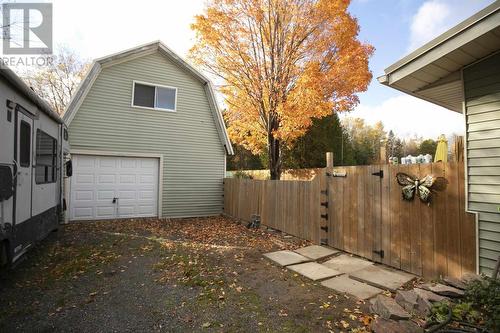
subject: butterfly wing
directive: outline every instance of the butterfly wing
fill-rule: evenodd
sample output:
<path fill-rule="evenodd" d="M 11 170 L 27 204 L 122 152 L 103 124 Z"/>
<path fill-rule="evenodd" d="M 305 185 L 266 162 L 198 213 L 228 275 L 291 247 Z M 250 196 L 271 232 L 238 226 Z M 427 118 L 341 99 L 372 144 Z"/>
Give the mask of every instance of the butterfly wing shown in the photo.
<path fill-rule="evenodd" d="M 401 172 L 396 174 L 396 178 L 399 185 L 404 186 L 412 185 L 414 184 L 414 180 L 412 177 L 405 173 L 404 173 Z"/>
<path fill-rule="evenodd" d="M 402 192 L 402 196 L 404 200 L 411 201 L 414 199 L 415 191 L 416 187 L 413 183 L 412 185 L 408 185 L 403 187 Z"/>

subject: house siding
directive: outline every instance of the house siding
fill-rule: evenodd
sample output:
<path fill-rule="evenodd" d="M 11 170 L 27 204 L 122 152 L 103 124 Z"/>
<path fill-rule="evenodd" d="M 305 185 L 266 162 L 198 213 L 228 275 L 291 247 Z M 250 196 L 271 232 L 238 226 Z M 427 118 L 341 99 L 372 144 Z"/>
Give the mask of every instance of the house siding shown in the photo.
<path fill-rule="evenodd" d="M 479 213 L 479 267 L 481 273 L 490 274 L 494 268 L 496 260 L 500 255 L 500 54 L 496 54 L 463 70 L 467 131 L 468 199 L 468 209 Z"/>
<path fill-rule="evenodd" d="M 162 217 L 206 216 L 222 213 L 223 203 L 223 178 L 225 170 L 225 151 L 220 139 L 213 114 L 204 85 L 191 74 L 156 51 L 155 53 L 103 68 L 90 89 L 69 127 L 71 150 L 92 150 L 114 152 L 163 154 L 162 203 Z M 131 106 L 133 80 L 177 88 L 177 112 L 136 108 Z"/>

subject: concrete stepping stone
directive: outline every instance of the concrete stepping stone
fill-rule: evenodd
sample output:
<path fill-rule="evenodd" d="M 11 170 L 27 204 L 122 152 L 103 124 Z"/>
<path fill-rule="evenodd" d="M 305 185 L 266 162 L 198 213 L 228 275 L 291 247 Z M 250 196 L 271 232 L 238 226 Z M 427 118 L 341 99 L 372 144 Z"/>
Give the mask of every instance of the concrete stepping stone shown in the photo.
<path fill-rule="evenodd" d="M 342 254 L 323 263 L 323 265 L 343 273 L 350 273 L 373 265 L 373 263 L 367 260 L 356 257 L 351 256 L 347 254 Z"/>
<path fill-rule="evenodd" d="M 397 271 L 380 266 L 373 265 L 351 273 L 348 275 L 353 279 L 372 285 L 376 287 L 389 290 L 395 292 L 399 287 L 415 278 L 415 276 L 401 271 Z"/>
<path fill-rule="evenodd" d="M 326 287 L 334 290 L 338 292 L 350 294 L 360 299 L 365 300 L 379 294 L 382 290 L 361 282 L 351 279 L 346 275 L 341 275 L 321 282 L 322 285 Z"/>
<path fill-rule="evenodd" d="M 398 320 L 411 318 L 410 317 L 409 313 L 402 308 L 393 298 L 383 295 L 379 295 L 371 301 L 371 307 L 372 311 L 380 316 L 385 319 L 394 319 Z"/>
<path fill-rule="evenodd" d="M 292 251 L 286 250 L 281 250 L 283 251 L 278 251 L 264 254 L 264 256 L 281 266 L 285 266 L 297 264 L 310 261 L 310 259 Z"/>
<path fill-rule="evenodd" d="M 295 265 L 288 266 L 287 268 L 300 274 L 310 279 L 315 281 L 333 277 L 342 274 L 342 273 L 331 269 L 327 267 L 317 263 L 313 262 L 304 263 Z"/>
<path fill-rule="evenodd" d="M 405 320 L 399 321 L 389 320 L 379 317 L 373 321 L 370 328 L 372 332 L 377 333 L 422 333 L 424 332 L 423 328 L 419 326 L 411 321 Z"/>
<path fill-rule="evenodd" d="M 340 251 L 321 246 L 317 245 L 312 245 L 310 246 L 305 247 L 295 250 L 294 252 L 309 258 L 313 260 L 318 260 L 339 253 Z"/>
<path fill-rule="evenodd" d="M 464 295 L 464 291 L 456 288 L 438 283 L 436 284 L 429 283 L 421 286 L 424 289 L 432 292 L 439 295 L 449 297 L 458 298 L 456 297 L 461 297 Z"/>

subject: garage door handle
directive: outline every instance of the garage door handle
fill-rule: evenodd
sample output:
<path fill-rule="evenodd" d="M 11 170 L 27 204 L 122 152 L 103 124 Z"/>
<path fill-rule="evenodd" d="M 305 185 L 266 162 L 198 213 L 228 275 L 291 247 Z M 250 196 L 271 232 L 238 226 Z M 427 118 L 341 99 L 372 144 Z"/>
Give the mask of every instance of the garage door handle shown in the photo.
<path fill-rule="evenodd" d="M 112 203 L 116 203 L 117 202 L 119 198 L 114 197 Z"/>

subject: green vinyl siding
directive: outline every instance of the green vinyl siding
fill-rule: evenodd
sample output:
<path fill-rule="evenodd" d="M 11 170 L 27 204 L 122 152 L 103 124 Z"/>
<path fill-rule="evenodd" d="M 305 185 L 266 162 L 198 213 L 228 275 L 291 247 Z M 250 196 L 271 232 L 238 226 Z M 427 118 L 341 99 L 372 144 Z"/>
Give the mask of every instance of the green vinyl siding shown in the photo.
<path fill-rule="evenodd" d="M 490 274 L 500 253 L 500 54 L 496 54 L 463 70 L 467 128 L 468 182 L 468 209 L 479 213 L 479 260 L 480 272 Z"/>
<path fill-rule="evenodd" d="M 179 217 L 212 215 L 221 213 L 223 206 L 223 177 L 225 170 L 225 152 L 218 133 L 215 121 L 204 85 L 190 73 L 160 53 L 157 52 L 104 68 L 97 77 L 69 126 L 71 150 L 92 150 L 131 153 L 163 154 L 163 169 L 162 216 L 167 217 Z M 133 80 L 177 88 L 177 103 L 176 112 L 131 107 Z"/>

